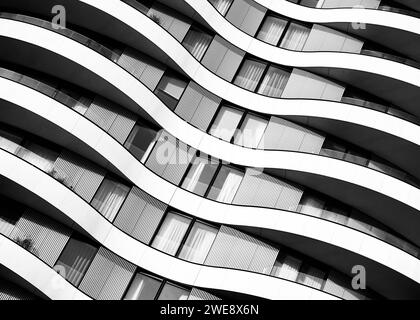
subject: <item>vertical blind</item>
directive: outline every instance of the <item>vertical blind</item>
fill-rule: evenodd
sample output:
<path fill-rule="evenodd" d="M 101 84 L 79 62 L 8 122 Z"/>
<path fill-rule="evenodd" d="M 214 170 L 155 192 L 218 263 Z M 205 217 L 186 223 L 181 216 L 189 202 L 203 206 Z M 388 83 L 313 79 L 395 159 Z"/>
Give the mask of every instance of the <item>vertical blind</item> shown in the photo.
<path fill-rule="evenodd" d="M 203 263 L 210 249 L 217 234 L 218 229 L 208 225 L 200 222 L 196 222 L 193 227 L 180 253 L 179 258 L 187 260 L 193 262 L 199 263 Z"/>
<path fill-rule="evenodd" d="M 259 88 L 258 93 L 268 96 L 273 97 L 280 97 L 286 85 L 289 78 L 290 74 L 289 72 L 276 67 L 270 66 Z"/>
<path fill-rule="evenodd" d="M 138 273 L 135 277 L 130 286 L 123 300 L 153 300 L 156 296 L 161 284 L 161 281 L 155 278 L 146 275 L 142 273 Z"/>
<path fill-rule="evenodd" d="M 257 36 L 257 38 L 268 43 L 273 45 L 277 45 L 279 41 L 281 36 L 285 29 L 287 24 L 287 21 L 276 17 L 271 16 L 267 16 Z"/>
<path fill-rule="evenodd" d="M 152 243 L 152 247 L 172 255 L 175 255 L 192 219 L 187 217 L 176 214 L 172 212 L 169 212 L 166 217 L 155 238 Z"/>
<path fill-rule="evenodd" d="M 303 49 L 305 43 L 309 35 L 310 30 L 308 27 L 300 25 L 295 23 L 291 23 L 288 29 L 286 34 L 283 39 L 280 45 L 280 47 L 287 49 L 299 51 Z"/>
<path fill-rule="evenodd" d="M 98 190 L 93 199 L 91 204 L 95 208 L 106 218 L 110 221 L 114 221 L 113 220 L 124 200 L 128 193 L 130 189 L 129 187 L 110 178 L 106 178 Z"/>
<path fill-rule="evenodd" d="M 253 60 L 247 59 L 243 64 L 238 74 L 235 79 L 234 84 L 235 84 L 247 90 L 254 91 L 256 88 L 260 79 L 261 78 L 267 64 Z"/>
<path fill-rule="evenodd" d="M 185 48 L 198 60 L 200 61 L 202 58 L 209 45 L 212 40 L 212 36 L 209 35 L 195 28 L 191 28 L 188 32 L 184 39 L 182 43 Z"/>
<path fill-rule="evenodd" d="M 210 3 L 224 16 L 227 12 L 233 0 L 209 0 Z"/>
<path fill-rule="evenodd" d="M 78 286 L 82 278 L 86 272 L 97 250 L 95 247 L 82 241 L 73 238 L 69 240 L 69 241 L 62 253 L 55 266 L 54 269 L 58 271 L 60 275 L 73 284 L 73 285 Z"/>

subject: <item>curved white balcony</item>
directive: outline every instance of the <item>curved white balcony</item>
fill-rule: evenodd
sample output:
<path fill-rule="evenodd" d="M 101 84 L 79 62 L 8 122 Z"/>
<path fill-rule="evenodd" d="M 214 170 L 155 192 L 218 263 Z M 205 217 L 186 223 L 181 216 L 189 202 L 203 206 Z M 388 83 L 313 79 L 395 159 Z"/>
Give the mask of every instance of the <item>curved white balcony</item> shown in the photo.
<path fill-rule="evenodd" d="M 102 245 L 128 261 L 142 268 L 174 281 L 193 286 L 236 292 L 268 299 L 307 299 L 336 300 L 337 298 L 327 293 L 293 282 L 261 274 L 246 271 L 206 266 L 181 260 L 154 249 L 134 239 L 115 227 L 92 207 L 81 198 L 53 178 L 28 163 L 5 151 L 0 151 L 1 175 L 33 193 L 41 199 L 55 208 L 83 229 Z M 33 272 L 17 259 L 13 268 L 17 270 L 25 269 L 29 273 Z M 16 250 L 16 244 L 12 249 L 10 255 Z M 59 275 L 53 271 L 59 278 Z"/>
<path fill-rule="evenodd" d="M 256 2 L 273 11 L 295 19 L 309 22 L 325 24 L 333 26 L 339 29 L 368 39 L 382 44 L 415 59 L 420 57 L 419 33 L 420 27 L 420 19 L 416 17 L 406 15 L 394 12 L 372 9 L 354 8 L 337 8 L 319 9 L 306 7 L 294 4 L 285 0 L 253 0 Z M 365 24 L 366 28 L 360 28 L 361 23 Z"/>
<path fill-rule="evenodd" d="M 369 265 L 372 270 L 382 270 L 376 274 L 389 274 L 390 281 L 404 281 L 408 277 L 416 282 L 420 282 L 420 260 L 397 248 L 380 240 L 358 231 L 324 220 L 291 212 L 274 209 L 231 205 L 213 201 L 199 196 L 177 187 L 153 173 L 140 163 L 124 148 L 115 140 L 100 128 L 71 109 L 40 93 L 12 81 L 0 78 L 0 97 L 4 100 L 12 103 L 14 109 L 21 109 L 26 112 L 26 120 L 29 114 L 45 119 L 46 122 L 54 125 L 89 147 L 109 161 L 110 165 L 116 168 L 129 180 L 147 193 L 177 209 L 203 219 L 223 224 L 234 225 L 259 230 L 262 234 L 276 232 L 278 237 L 283 233 L 284 237 L 296 237 L 303 239 L 308 239 L 305 246 L 310 248 L 310 243 L 314 241 L 323 246 L 329 252 L 335 252 L 350 256 L 347 263 L 352 266 L 363 260 L 363 265 Z M 11 169 L 6 166 L 4 174 L 11 180 L 18 182 L 13 176 L 7 176 L 7 171 L 21 172 L 21 170 Z M 33 167 L 33 173 L 21 175 L 31 177 L 36 173 L 49 177 Z M 55 131 L 51 129 L 48 133 L 59 139 L 60 131 Z M 29 190 L 36 192 L 36 187 L 24 186 Z M 50 189 L 55 190 L 53 186 L 45 186 L 46 192 Z M 92 228 L 96 228 L 96 219 L 92 223 Z M 12 123 L 12 119 L 6 118 L 7 122 Z M 65 202 L 70 206 L 72 199 Z M 6 158 L 11 156 L 4 152 Z M 91 208 L 96 214 L 102 218 L 96 211 Z M 395 277 L 395 272 L 401 275 Z M 6 108 L 6 113 L 11 113 Z M 78 221 L 71 216 L 73 221 Z M 101 233 L 101 228 L 96 231 Z M 85 214 L 80 210 L 81 215 Z"/>
<path fill-rule="evenodd" d="M 53 269 L 34 255 L 3 235 L 0 234 L 0 264 L 41 292 L 45 296 L 53 300 L 89 300 L 90 298 L 68 282 Z"/>
<path fill-rule="evenodd" d="M 228 83 L 210 72 L 200 64 L 171 36 L 166 33 L 162 28 L 158 28 L 159 37 L 166 34 L 173 42 L 178 51 L 174 54 L 189 65 L 195 62 L 198 68 L 207 71 L 216 81 L 213 86 L 210 81 L 207 87 L 228 100 L 252 110 L 275 115 L 286 115 L 296 121 L 307 123 L 318 129 L 328 131 L 361 146 L 371 150 L 413 174 L 420 176 L 420 170 L 415 160 L 419 151 L 417 146 L 420 128 L 415 125 L 391 116 L 385 116 L 378 112 L 346 104 L 316 100 L 290 100 L 270 98 L 254 94 Z M 222 94 L 226 89 L 225 83 L 234 89 Z M 404 143 L 403 137 L 413 143 Z M 214 12 L 216 10 L 208 4 Z M 203 80 L 207 74 L 203 74 Z M 242 95 L 246 98 L 241 100 Z M 232 26 L 236 31 L 241 32 Z M 410 138 L 406 137 L 407 132 Z M 363 129 L 363 134 L 359 131 Z M 369 138 L 364 139 L 365 135 Z M 345 128 L 347 130 L 339 130 Z M 387 143 L 383 143 L 386 139 Z"/>

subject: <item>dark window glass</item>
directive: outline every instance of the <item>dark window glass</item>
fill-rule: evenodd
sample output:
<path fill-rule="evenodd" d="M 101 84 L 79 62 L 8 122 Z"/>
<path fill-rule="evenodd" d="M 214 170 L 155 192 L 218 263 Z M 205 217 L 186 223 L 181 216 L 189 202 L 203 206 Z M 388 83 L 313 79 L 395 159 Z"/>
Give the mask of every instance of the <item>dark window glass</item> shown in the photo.
<path fill-rule="evenodd" d="M 143 163 L 147 159 L 145 159 L 150 152 L 150 150 L 154 143 L 157 136 L 158 130 L 152 127 L 144 121 L 139 121 L 134 127 L 126 141 L 124 145 L 137 159 Z"/>
<path fill-rule="evenodd" d="M 74 285 L 78 286 L 83 277 L 87 270 L 97 251 L 97 247 L 85 240 L 79 237 L 78 238 L 72 237 L 69 241 L 60 256 L 54 268 L 59 274 Z"/>
<path fill-rule="evenodd" d="M 123 300 L 154 300 L 156 296 L 162 282 L 161 280 L 144 274 L 142 273 L 138 273 L 133 280 Z"/>

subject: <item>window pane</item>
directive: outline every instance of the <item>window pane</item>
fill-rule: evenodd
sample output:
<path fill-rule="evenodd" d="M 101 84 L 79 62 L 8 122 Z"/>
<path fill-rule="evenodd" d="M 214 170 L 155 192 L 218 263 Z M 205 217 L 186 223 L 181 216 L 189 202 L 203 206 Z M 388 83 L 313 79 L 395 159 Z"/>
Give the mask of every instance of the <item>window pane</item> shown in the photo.
<path fill-rule="evenodd" d="M 25 160 L 42 170 L 46 172 L 51 172 L 53 168 L 55 162 L 58 157 L 58 153 L 50 149 L 32 142 L 26 142 L 23 146 L 18 149 L 17 155 L 21 158 Z"/>
<path fill-rule="evenodd" d="M 251 91 L 255 90 L 260 79 L 265 69 L 266 65 L 265 63 L 258 62 L 254 60 L 246 60 L 243 64 L 238 74 L 235 79 L 234 84 Z"/>
<path fill-rule="evenodd" d="M 273 45 L 277 45 L 282 34 L 283 33 L 286 26 L 287 22 L 286 20 L 271 16 L 267 16 L 262 27 L 261 28 L 257 36 L 257 38 Z"/>
<path fill-rule="evenodd" d="M 166 217 L 158 233 L 153 241 L 152 246 L 157 249 L 165 252 L 172 255 L 175 255 L 192 219 L 187 217 L 183 216 L 170 212 Z"/>
<path fill-rule="evenodd" d="M 166 283 L 163 288 L 161 293 L 159 296 L 158 300 L 187 300 L 190 292 L 191 291 L 168 283 Z"/>
<path fill-rule="evenodd" d="M 308 266 L 304 272 L 299 273 L 298 279 L 297 282 L 304 284 L 317 289 L 321 289 L 322 285 L 323 285 L 324 281 L 325 272 L 324 271 L 314 267 L 310 266 Z"/>
<path fill-rule="evenodd" d="M 161 284 L 161 281 L 155 278 L 153 278 L 141 273 L 137 273 L 135 277 L 130 286 L 123 300 L 154 300 L 159 289 Z"/>
<path fill-rule="evenodd" d="M 193 227 L 180 253 L 179 258 L 187 260 L 193 262 L 199 263 L 203 263 L 209 251 L 218 232 L 217 228 L 198 222 L 196 222 Z"/>
<path fill-rule="evenodd" d="M 210 130 L 210 134 L 226 141 L 230 141 L 233 136 L 242 117 L 243 112 L 234 108 L 222 107 L 219 112 Z"/>
<path fill-rule="evenodd" d="M 245 147 L 254 148 L 258 147 L 258 146 L 266 128 L 268 124 L 268 121 L 257 116 L 253 115 L 247 115 L 244 120 L 243 124 L 235 137 L 235 144 L 241 145 Z"/>
<path fill-rule="evenodd" d="M 312 195 L 304 195 L 302 198 L 298 207 L 298 212 L 309 215 L 317 217 L 320 217 L 322 214 L 325 202 L 324 200 L 320 199 L 319 198 Z"/>
<path fill-rule="evenodd" d="M 276 261 L 276 262 L 271 273 L 271 275 L 281 278 L 290 280 L 295 281 L 297 278 L 302 261 L 299 259 L 295 258 L 291 256 L 285 256 L 283 260 L 281 261 Z"/>
<path fill-rule="evenodd" d="M 174 74 L 169 74 L 164 75 L 160 81 L 155 91 L 156 94 L 169 108 L 174 109 L 184 90 L 188 83 L 182 79 L 178 76 Z"/>
<path fill-rule="evenodd" d="M 91 262 L 96 253 L 97 249 L 95 246 L 89 244 L 84 241 L 73 238 L 71 238 L 63 251 L 54 268 L 58 273 L 74 285 L 77 286 L 80 282 Z"/>
<path fill-rule="evenodd" d="M 226 166 L 222 166 L 211 188 L 209 193 L 208 198 L 218 201 L 227 203 L 231 203 L 239 187 L 244 175 L 241 171 Z"/>
<path fill-rule="evenodd" d="M 140 121 L 135 126 L 126 141 L 124 145 L 136 158 L 142 162 L 146 159 L 143 158 L 145 155 L 146 157 L 148 152 L 146 152 L 156 139 L 158 131 L 148 125 L 146 122 Z"/>
<path fill-rule="evenodd" d="M 224 16 L 227 12 L 233 0 L 209 0 L 210 3 Z"/>
<path fill-rule="evenodd" d="M 287 49 L 294 50 L 298 50 L 296 51 L 302 50 L 309 34 L 310 30 L 308 27 L 300 25 L 295 23 L 291 23 L 284 38 L 281 43 L 280 47 Z"/>
<path fill-rule="evenodd" d="M 0 209 L 0 233 L 8 237 L 14 229 L 16 224 L 20 218 L 24 209 L 23 207 L 12 201 L 6 198 L 0 197 L 1 204 Z"/>
<path fill-rule="evenodd" d="M 268 71 L 263 80 L 259 88 L 258 93 L 268 96 L 273 97 L 280 97 L 286 85 L 290 75 L 291 74 L 287 71 L 271 66 Z"/>
<path fill-rule="evenodd" d="M 97 209 L 100 213 L 110 221 L 114 221 L 113 220 L 119 209 L 126 197 L 130 189 L 129 187 L 113 179 L 107 178 L 106 177 L 98 190 L 95 195 L 91 203 L 93 207 Z"/>
<path fill-rule="evenodd" d="M 6 131 L 0 130 L 0 148 L 9 152 L 14 153 L 18 150 L 19 146 L 22 142 L 22 138 L 16 135 L 10 133 Z"/>
<path fill-rule="evenodd" d="M 182 182 L 182 187 L 199 195 L 203 196 L 207 190 L 210 183 L 213 177 L 218 166 L 218 164 L 211 164 L 207 158 L 203 158 L 197 157 L 193 163 L 183 183 Z"/>
<path fill-rule="evenodd" d="M 182 43 L 187 50 L 198 60 L 200 61 L 211 42 L 212 38 L 213 37 L 205 33 L 200 30 L 193 28 L 191 28 L 188 32 L 184 39 Z"/>

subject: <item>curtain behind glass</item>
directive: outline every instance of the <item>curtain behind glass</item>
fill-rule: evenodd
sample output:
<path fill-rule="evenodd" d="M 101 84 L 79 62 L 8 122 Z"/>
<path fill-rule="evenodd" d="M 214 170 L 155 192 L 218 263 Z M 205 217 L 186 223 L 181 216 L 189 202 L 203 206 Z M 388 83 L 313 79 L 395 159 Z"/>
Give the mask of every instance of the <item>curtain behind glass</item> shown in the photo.
<path fill-rule="evenodd" d="M 182 43 L 183 45 L 196 59 L 200 61 L 201 60 L 211 41 L 213 37 L 199 30 L 191 28 L 188 32 Z"/>
<path fill-rule="evenodd" d="M 242 117 L 243 112 L 239 110 L 234 108 L 222 107 L 219 112 L 210 130 L 210 134 L 226 141 L 230 141 L 233 136 Z"/>
<path fill-rule="evenodd" d="M 197 157 L 193 163 L 183 183 L 182 184 L 182 188 L 184 188 L 199 195 L 203 196 L 207 190 L 210 183 L 213 177 L 218 165 L 216 164 L 210 164 L 208 159 L 204 158 Z"/>
<path fill-rule="evenodd" d="M 235 137 L 234 143 L 242 146 L 252 148 L 256 148 L 259 144 L 261 139 L 268 124 L 268 121 L 259 117 L 254 115 L 248 114 L 245 118 L 243 123 L 240 129 Z"/>
<path fill-rule="evenodd" d="M 198 222 L 196 222 L 193 227 L 180 253 L 179 258 L 193 262 L 198 263 L 203 263 L 209 251 L 218 232 L 218 229 L 214 227 Z"/>
<path fill-rule="evenodd" d="M 257 36 L 257 38 L 263 41 L 273 45 L 277 45 L 281 36 L 282 35 L 287 24 L 287 21 L 276 17 L 271 16 L 267 16 L 262 27 L 261 28 Z"/>
<path fill-rule="evenodd" d="M 94 197 L 91 204 L 95 208 L 106 218 L 110 221 L 114 221 L 113 220 L 124 200 L 130 189 L 129 187 L 123 184 L 108 178 L 103 181 L 103 182 Z"/>
<path fill-rule="evenodd" d="M 302 50 L 309 34 L 310 30 L 308 27 L 300 25 L 295 23 L 291 23 L 284 38 L 283 39 L 280 45 L 280 47 L 287 49 L 299 51 Z"/>
<path fill-rule="evenodd" d="M 273 97 L 280 97 L 286 85 L 289 78 L 290 74 L 289 72 L 275 67 L 270 66 L 259 88 L 258 93 L 268 96 Z"/>
<path fill-rule="evenodd" d="M 232 203 L 233 200 L 240 185 L 243 178 L 243 173 L 238 170 L 224 166 L 220 170 L 213 184 L 209 193 L 208 198 L 218 201 L 226 203 Z"/>
<path fill-rule="evenodd" d="M 227 12 L 233 0 L 209 0 L 210 3 L 224 16 Z"/>
<path fill-rule="evenodd" d="M 57 262 L 54 269 L 58 271 L 63 277 L 77 287 L 80 282 L 95 254 L 96 254 L 97 248 L 82 241 L 75 239 L 70 239 Z M 60 268 L 56 267 L 59 266 Z"/>
<path fill-rule="evenodd" d="M 130 286 L 123 300 L 154 300 L 159 289 L 161 284 L 160 280 L 147 276 L 144 274 L 138 273 L 135 277 Z"/>
<path fill-rule="evenodd" d="M 182 240 L 192 219 L 170 212 L 166 217 L 158 233 L 153 241 L 152 246 L 157 249 L 167 253 L 171 255 L 175 255 Z"/>
<path fill-rule="evenodd" d="M 255 90 L 262 75 L 266 66 L 266 64 L 252 60 L 246 60 L 243 64 L 238 74 L 235 79 L 234 84 L 251 91 Z"/>
<path fill-rule="evenodd" d="M 53 168 L 55 162 L 58 157 L 58 153 L 54 151 L 32 142 L 26 142 L 17 152 L 17 156 L 27 161 L 45 172 L 50 172 Z"/>

